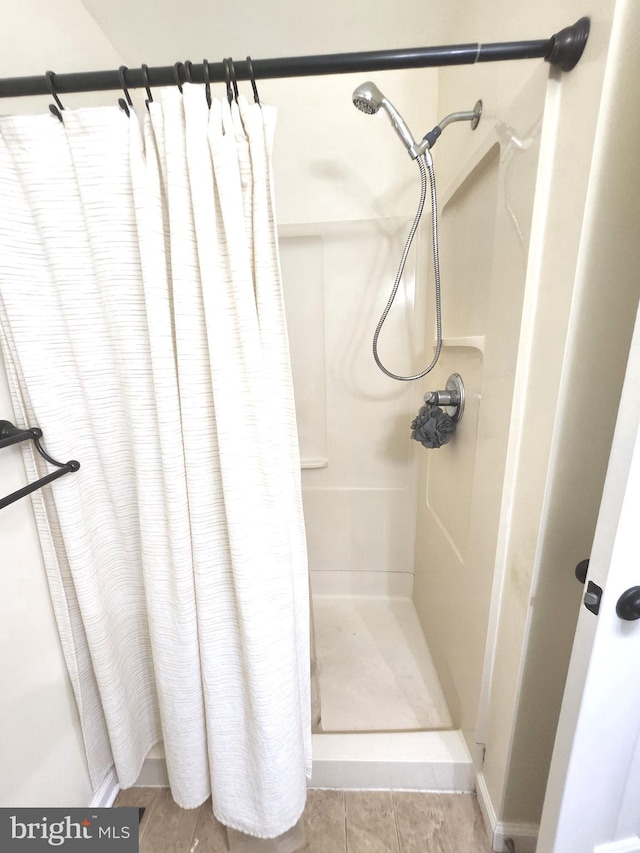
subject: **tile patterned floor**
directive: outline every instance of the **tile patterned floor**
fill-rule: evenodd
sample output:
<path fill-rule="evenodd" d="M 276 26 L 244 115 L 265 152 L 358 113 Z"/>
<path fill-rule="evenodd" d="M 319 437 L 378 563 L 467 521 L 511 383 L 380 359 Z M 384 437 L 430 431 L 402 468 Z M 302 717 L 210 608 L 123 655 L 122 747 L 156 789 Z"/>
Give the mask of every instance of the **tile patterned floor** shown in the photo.
<path fill-rule="evenodd" d="M 435 794 L 404 792 L 370 792 L 310 790 L 305 815 L 306 844 L 304 853 L 492 853 L 475 797 L 468 794 Z M 209 803 L 196 810 L 182 810 L 174 803 L 167 789 L 149 788 L 133 788 L 119 794 L 115 805 L 141 807 L 146 809 L 141 825 L 140 853 L 227 853 L 226 832 L 214 818 Z"/>

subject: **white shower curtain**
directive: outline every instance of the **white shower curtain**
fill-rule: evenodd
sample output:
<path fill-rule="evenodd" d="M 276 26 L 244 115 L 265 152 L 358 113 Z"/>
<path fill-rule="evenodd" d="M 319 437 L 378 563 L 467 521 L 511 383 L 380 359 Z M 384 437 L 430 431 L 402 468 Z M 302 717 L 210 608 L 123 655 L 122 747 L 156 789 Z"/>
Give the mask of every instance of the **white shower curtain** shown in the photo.
<path fill-rule="evenodd" d="M 78 703 L 92 781 L 97 788 L 113 764 L 123 788 L 134 784 L 149 749 L 163 739 L 173 797 L 182 807 L 197 807 L 212 793 L 214 813 L 227 826 L 261 838 L 275 837 L 296 823 L 303 809 L 310 764 L 308 585 L 295 418 L 273 208 L 271 152 L 275 115 L 272 107 L 215 101 L 208 110 L 203 90 L 186 84 L 183 95 L 168 89 L 150 108 L 142 127 L 115 107 L 64 112 L 64 125 L 51 116 L 0 118 L 0 330 L 16 415 L 21 426 L 40 425 L 51 456 L 81 461 L 81 470 L 32 495 L 63 650 Z M 43 475 L 42 461 L 30 454 L 26 461 L 30 478 Z"/>

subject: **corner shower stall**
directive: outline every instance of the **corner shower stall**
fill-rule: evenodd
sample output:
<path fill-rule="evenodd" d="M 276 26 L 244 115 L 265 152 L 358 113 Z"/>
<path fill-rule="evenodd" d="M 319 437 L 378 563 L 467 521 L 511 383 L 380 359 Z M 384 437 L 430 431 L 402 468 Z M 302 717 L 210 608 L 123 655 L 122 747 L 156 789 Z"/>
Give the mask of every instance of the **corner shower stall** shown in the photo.
<path fill-rule="evenodd" d="M 396 382 L 379 371 L 373 359 L 370 340 L 394 279 L 411 220 L 403 217 L 280 226 L 280 245 L 301 450 L 303 492 L 313 611 L 314 773 L 312 783 L 320 787 L 421 788 L 432 790 L 471 790 L 482 749 L 482 708 L 492 656 L 492 597 L 498 556 L 505 471 L 546 80 L 542 68 L 499 121 L 485 115 L 482 138 L 473 156 L 449 185 L 439 186 L 443 319 L 442 355 L 433 372 L 417 382 Z M 382 363 L 401 375 L 418 371 L 433 357 L 436 336 L 430 214 L 425 214 L 395 302 L 379 340 Z M 450 443 L 429 451 L 410 439 L 411 423 L 427 392 L 443 388 L 452 373 L 461 374 L 466 392 L 465 410 Z M 364 137 L 391 132 L 387 126 L 362 117 L 359 127 Z M 437 172 L 438 154 L 447 144 L 446 133 L 433 154 Z M 419 196 L 419 174 L 415 168 L 414 193 Z M 468 124 L 454 132 L 470 134 Z"/>

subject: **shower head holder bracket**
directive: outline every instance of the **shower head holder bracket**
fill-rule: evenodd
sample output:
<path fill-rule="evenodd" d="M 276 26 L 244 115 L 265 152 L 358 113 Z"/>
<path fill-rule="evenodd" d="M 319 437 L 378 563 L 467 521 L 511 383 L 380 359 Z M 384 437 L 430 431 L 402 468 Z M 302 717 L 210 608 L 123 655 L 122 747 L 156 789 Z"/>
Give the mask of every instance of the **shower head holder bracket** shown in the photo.
<path fill-rule="evenodd" d="M 443 131 L 448 125 L 455 122 L 466 121 L 470 122 L 470 126 L 471 130 L 475 130 L 478 126 L 482 113 L 482 100 L 477 100 L 472 110 L 453 112 L 444 117 L 432 130 L 427 133 L 419 143 L 415 143 L 409 150 L 410 155 L 414 158 L 420 156 L 433 147 Z"/>
<path fill-rule="evenodd" d="M 440 390 L 428 392 L 424 395 L 424 402 L 428 404 L 438 405 L 447 409 L 454 409 L 447 412 L 454 422 L 458 422 L 462 417 L 465 405 L 465 390 L 463 381 L 461 377 L 458 373 L 454 373 L 449 376 L 444 390 Z"/>

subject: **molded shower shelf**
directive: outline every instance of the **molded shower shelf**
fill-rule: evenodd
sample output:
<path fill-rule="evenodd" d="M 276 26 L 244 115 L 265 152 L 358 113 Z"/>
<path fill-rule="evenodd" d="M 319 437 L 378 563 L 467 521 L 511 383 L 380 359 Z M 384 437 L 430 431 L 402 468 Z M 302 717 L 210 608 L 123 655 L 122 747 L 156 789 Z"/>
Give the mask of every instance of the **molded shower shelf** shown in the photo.
<path fill-rule="evenodd" d="M 328 458 L 312 459 L 308 459 L 302 458 L 300 466 L 302 470 L 313 469 L 326 468 L 328 465 Z"/>
<path fill-rule="evenodd" d="M 484 354 L 485 342 L 485 338 L 484 334 L 479 336 L 467 336 L 443 338 L 442 343 L 442 347 L 462 347 L 475 348 Z M 436 346 L 436 341 L 434 338 L 433 346 Z"/>

